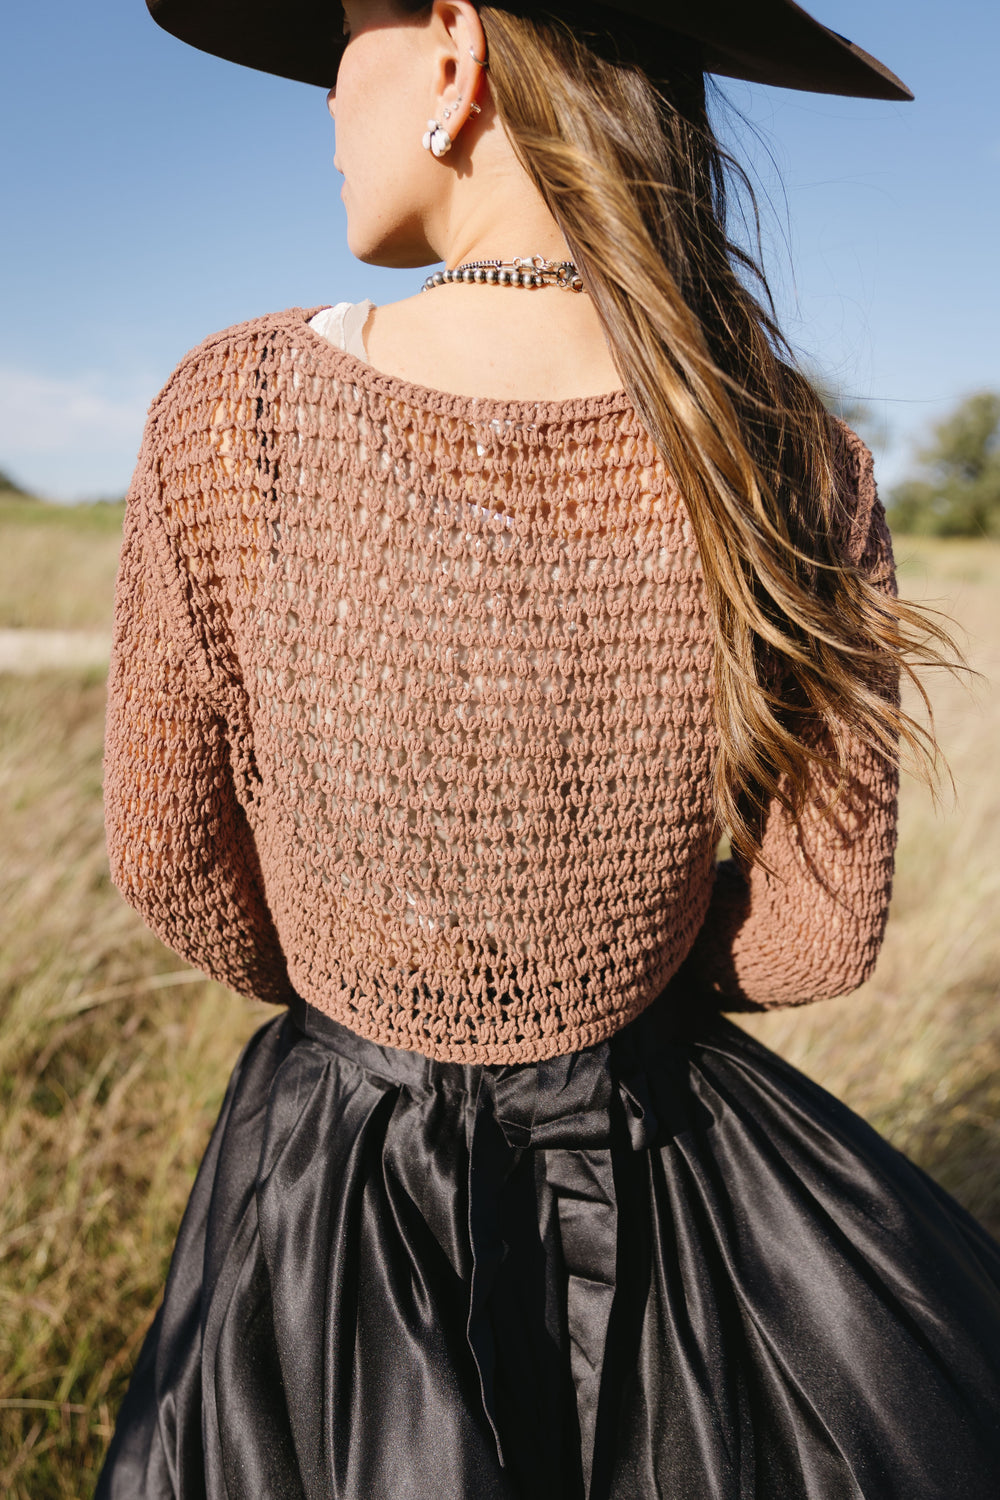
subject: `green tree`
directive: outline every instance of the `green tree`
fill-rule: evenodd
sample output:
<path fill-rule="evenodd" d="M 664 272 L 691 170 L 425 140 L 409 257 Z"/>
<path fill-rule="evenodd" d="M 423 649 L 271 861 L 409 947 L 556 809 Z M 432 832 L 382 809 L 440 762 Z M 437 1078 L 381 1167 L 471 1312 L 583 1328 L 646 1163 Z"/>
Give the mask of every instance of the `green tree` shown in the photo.
<path fill-rule="evenodd" d="M 918 472 L 895 487 L 890 493 L 886 508 L 891 525 L 899 531 L 940 536 L 1000 536 L 1000 394 L 983 390 L 964 399 L 951 415 L 935 426 L 931 443 L 917 451 Z"/>

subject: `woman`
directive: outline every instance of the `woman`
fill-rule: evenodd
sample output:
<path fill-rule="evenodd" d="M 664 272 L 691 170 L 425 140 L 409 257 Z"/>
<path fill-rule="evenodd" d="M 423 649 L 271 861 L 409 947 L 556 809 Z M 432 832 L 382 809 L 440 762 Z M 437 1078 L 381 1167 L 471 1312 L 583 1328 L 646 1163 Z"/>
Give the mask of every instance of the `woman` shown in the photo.
<path fill-rule="evenodd" d="M 109 697 L 105 790 L 111 870 L 121 891 L 179 954 L 239 991 L 282 1006 L 240 1058 L 183 1221 L 165 1295 L 135 1370 L 97 1495 L 455 1500 L 459 1497 L 902 1497 L 992 1496 L 1000 1453 L 1000 1250 L 953 1201 L 837 1102 L 719 1015 L 849 991 L 872 972 L 893 874 L 898 739 L 920 748 L 897 693 L 922 622 L 895 598 L 890 543 L 865 447 L 825 412 L 750 289 L 753 266 L 725 237 L 725 163 L 705 118 L 704 70 L 830 92 L 908 98 L 889 71 L 784 0 L 606 9 L 505 10 L 448 0 L 407 12 L 396 0 L 346 0 L 342 40 L 328 4 L 149 3 L 159 22 L 196 46 L 308 82 L 329 81 L 351 252 L 375 265 L 472 267 L 392 306 L 282 312 L 216 335 L 185 359 L 152 408 L 126 516 Z"/>

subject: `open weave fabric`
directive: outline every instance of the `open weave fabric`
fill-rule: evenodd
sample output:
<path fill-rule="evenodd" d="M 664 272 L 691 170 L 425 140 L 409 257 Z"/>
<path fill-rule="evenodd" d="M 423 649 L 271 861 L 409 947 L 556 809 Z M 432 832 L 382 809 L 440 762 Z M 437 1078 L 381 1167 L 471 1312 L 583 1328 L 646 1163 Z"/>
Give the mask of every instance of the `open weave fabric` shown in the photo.
<path fill-rule="evenodd" d="M 745 873 L 714 860 L 712 630 L 695 540 L 681 495 L 625 392 L 555 402 L 459 397 L 389 377 L 323 340 L 296 308 L 219 333 L 186 357 L 152 406 L 129 498 L 117 588 L 105 751 L 106 836 L 114 882 L 156 933 L 191 963 L 242 993 L 281 1003 L 294 993 L 370 1040 L 462 1063 L 533 1061 L 582 1048 L 611 1035 L 653 1000 L 686 957 L 727 1009 L 797 1003 L 850 990 L 870 974 L 885 926 L 895 837 L 896 770 L 889 761 L 855 745 L 853 782 L 829 819 L 820 786 L 797 828 L 776 803 L 766 820 L 762 865 Z M 854 517 L 846 551 L 889 590 L 894 588 L 889 540 L 865 445 L 843 429 L 844 495 Z"/>

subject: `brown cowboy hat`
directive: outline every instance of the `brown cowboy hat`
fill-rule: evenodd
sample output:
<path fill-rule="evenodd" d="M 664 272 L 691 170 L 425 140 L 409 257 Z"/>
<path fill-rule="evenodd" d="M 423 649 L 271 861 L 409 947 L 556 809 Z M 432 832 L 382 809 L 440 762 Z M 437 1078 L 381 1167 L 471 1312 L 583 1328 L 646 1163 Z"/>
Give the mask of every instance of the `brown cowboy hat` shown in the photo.
<path fill-rule="evenodd" d="M 912 100 L 912 92 L 883 64 L 812 17 L 791 0 L 603 0 L 604 4 L 693 39 L 702 45 L 705 71 L 736 78 L 814 92 L 898 100 Z M 145 0 L 154 20 L 174 36 L 215 56 L 298 81 L 331 87 L 344 45 L 338 0 Z"/>

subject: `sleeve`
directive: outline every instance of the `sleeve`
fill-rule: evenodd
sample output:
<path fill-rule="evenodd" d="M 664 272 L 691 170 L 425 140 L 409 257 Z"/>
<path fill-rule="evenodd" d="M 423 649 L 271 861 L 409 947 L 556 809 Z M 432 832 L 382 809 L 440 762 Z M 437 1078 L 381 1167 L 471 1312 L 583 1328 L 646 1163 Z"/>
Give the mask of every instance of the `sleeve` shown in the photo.
<path fill-rule="evenodd" d="M 212 674 L 204 644 L 194 626 L 183 560 L 168 535 L 160 513 L 156 427 L 151 417 L 128 497 L 116 589 L 103 764 L 106 842 L 112 880 L 124 898 L 160 938 L 191 965 L 243 995 L 274 1003 L 287 1003 L 292 993 L 280 945 L 267 904 L 255 844 L 245 813 L 236 796 L 226 715 L 213 705 Z"/>
<path fill-rule="evenodd" d="M 798 823 L 775 798 L 765 813 L 760 862 L 747 869 L 733 860 L 719 862 L 708 913 L 691 952 L 693 970 L 729 1010 L 773 1008 L 828 998 L 853 990 L 871 976 L 882 943 L 892 888 L 897 824 L 898 763 L 848 735 L 849 782 L 829 815 L 825 812 L 834 789 L 833 776 L 818 765 Z M 896 594 L 890 534 L 875 485 L 871 453 L 856 435 L 842 427 L 840 452 L 852 498 L 853 525 L 849 545 L 850 557 L 885 594 Z M 803 736 L 821 750 L 832 750 L 829 731 L 824 725 Z M 898 673 L 887 690 L 898 691 Z"/>

